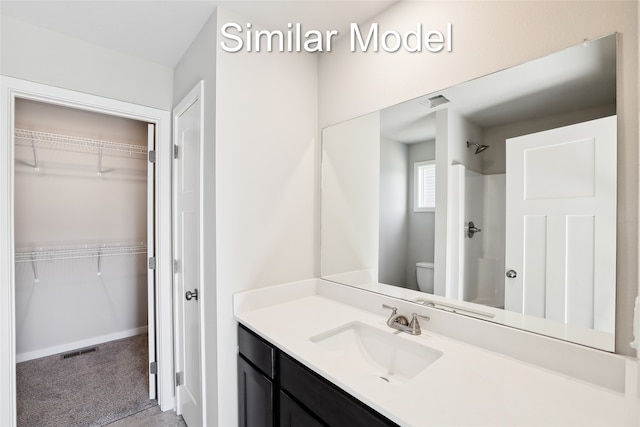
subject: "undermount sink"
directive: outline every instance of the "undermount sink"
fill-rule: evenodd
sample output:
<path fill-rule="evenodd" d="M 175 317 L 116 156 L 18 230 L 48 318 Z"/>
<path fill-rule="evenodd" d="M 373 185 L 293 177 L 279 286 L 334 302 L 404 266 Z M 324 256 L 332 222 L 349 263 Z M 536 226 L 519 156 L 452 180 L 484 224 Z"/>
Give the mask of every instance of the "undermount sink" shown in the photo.
<path fill-rule="evenodd" d="M 375 375 L 388 382 L 397 381 L 407 381 L 416 376 L 440 357 L 443 353 L 427 346 L 410 340 L 391 331 L 384 331 L 360 322 L 352 322 L 312 337 L 311 341 L 330 351 L 340 354 L 342 362 L 365 368 Z"/>

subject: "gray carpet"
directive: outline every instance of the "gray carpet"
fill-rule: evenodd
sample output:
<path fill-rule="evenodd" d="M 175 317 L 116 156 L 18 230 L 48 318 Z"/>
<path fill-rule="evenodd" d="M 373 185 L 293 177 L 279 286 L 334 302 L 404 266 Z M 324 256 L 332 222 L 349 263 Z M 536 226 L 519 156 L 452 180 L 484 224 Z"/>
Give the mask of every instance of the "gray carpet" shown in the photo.
<path fill-rule="evenodd" d="M 148 399 L 148 353 L 147 334 L 98 345 L 98 351 L 64 359 L 56 355 L 17 364 L 17 415 L 19 427 L 101 426 L 156 405 L 157 401 Z"/>

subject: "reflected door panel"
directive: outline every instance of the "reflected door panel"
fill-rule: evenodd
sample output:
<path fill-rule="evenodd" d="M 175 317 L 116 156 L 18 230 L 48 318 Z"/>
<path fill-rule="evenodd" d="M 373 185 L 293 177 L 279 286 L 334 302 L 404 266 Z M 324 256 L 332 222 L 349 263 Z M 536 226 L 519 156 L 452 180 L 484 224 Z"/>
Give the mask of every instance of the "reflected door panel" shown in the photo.
<path fill-rule="evenodd" d="M 506 152 L 507 166 L 506 182 L 507 204 L 506 227 L 506 270 L 516 271 L 515 277 L 505 277 L 505 309 L 545 318 L 576 326 L 613 333 L 615 321 L 616 223 L 616 115 L 579 124 L 509 139 Z"/>

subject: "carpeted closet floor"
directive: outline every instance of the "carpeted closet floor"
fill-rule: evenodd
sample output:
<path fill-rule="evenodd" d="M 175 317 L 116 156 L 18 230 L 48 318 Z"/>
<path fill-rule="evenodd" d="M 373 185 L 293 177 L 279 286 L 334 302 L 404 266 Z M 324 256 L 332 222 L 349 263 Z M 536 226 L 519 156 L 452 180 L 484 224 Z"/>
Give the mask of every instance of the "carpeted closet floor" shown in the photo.
<path fill-rule="evenodd" d="M 139 335 L 134 337 L 97 345 L 99 350 L 64 359 L 59 354 L 17 364 L 17 415 L 18 427 L 73 426 L 101 426 L 157 405 L 157 401 L 148 399 L 148 346 L 147 335 Z"/>

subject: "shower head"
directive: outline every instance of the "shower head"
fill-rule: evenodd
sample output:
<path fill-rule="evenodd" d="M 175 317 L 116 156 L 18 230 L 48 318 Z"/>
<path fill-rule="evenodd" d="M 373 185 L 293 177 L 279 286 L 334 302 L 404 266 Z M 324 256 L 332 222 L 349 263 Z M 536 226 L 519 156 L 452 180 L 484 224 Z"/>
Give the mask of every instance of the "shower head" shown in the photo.
<path fill-rule="evenodd" d="M 473 154 L 478 154 L 483 151 L 489 148 L 489 146 L 487 145 L 482 145 L 480 144 L 467 141 L 467 147 L 474 146 L 476 147 L 475 153 Z"/>
<path fill-rule="evenodd" d="M 475 154 L 477 154 L 489 148 L 489 145 L 479 145 L 476 149 Z"/>

